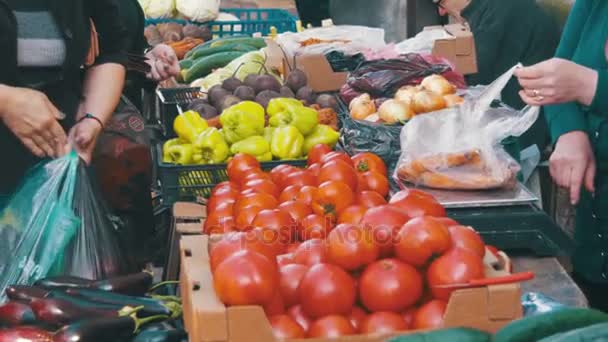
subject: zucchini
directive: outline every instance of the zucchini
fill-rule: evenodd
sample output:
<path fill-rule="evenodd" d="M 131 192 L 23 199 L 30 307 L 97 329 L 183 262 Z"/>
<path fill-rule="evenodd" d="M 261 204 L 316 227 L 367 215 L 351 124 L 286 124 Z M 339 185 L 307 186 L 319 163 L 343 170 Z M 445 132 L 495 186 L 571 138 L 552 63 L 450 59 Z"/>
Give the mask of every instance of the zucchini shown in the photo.
<path fill-rule="evenodd" d="M 194 64 L 194 60 L 190 59 L 184 59 L 180 61 L 179 64 L 181 70 L 188 69 Z"/>
<path fill-rule="evenodd" d="M 486 332 L 468 328 L 453 328 L 451 329 L 445 329 L 428 332 L 405 335 L 390 339 L 389 342 L 492 342 L 492 335 Z"/>
<path fill-rule="evenodd" d="M 239 44 L 244 44 L 249 45 L 255 47 L 259 49 L 266 47 L 266 43 L 264 38 L 241 37 L 233 38 L 228 38 L 211 43 L 209 47 L 215 47 L 225 45 L 230 43 Z"/>
<path fill-rule="evenodd" d="M 566 308 L 555 311 L 514 321 L 497 332 L 495 336 L 495 342 L 520 342 L 537 341 L 549 336 L 589 326 L 595 324 L 608 322 L 608 314 L 593 309 L 571 308 Z"/>
<path fill-rule="evenodd" d="M 543 339 L 538 342 L 593 342 L 608 341 L 608 323 L 601 323 L 599 324 L 595 324 L 587 327 L 576 329 L 571 331 L 550 336 Z"/>
<path fill-rule="evenodd" d="M 244 35 L 240 35 L 238 36 L 233 36 L 221 38 L 210 40 L 204 43 L 199 45 L 190 51 L 184 57 L 188 58 L 196 51 L 200 49 L 210 48 L 212 44 L 222 41 L 229 40 L 248 38 L 252 38 L 249 36 Z"/>
<path fill-rule="evenodd" d="M 189 83 L 197 79 L 205 76 L 215 69 L 220 68 L 225 66 L 235 59 L 239 57 L 246 52 L 238 51 L 232 52 L 223 52 L 219 53 L 209 56 L 203 57 L 199 59 L 188 69 L 183 72 L 184 82 Z"/>
<path fill-rule="evenodd" d="M 233 51 L 239 51 L 248 52 L 257 50 L 259 49 L 250 45 L 230 43 L 230 44 L 223 45 L 215 47 L 210 47 L 199 49 L 193 53 L 190 57 L 191 59 L 196 60 L 200 58 L 215 54 L 217 53 Z"/>

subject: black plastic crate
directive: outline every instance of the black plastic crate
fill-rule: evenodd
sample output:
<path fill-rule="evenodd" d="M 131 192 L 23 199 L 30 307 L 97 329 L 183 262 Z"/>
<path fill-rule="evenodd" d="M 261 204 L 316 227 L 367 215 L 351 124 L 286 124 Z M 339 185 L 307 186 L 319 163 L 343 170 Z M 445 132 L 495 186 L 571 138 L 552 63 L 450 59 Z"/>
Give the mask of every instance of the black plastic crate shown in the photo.
<path fill-rule="evenodd" d="M 159 119 L 162 126 L 163 135 L 167 138 L 173 138 L 176 136 L 173 130 L 173 122 L 179 113 L 178 106 L 184 110 L 194 100 L 205 97 L 207 95 L 197 87 L 193 88 L 159 88 L 157 91 L 157 98 L 159 102 Z"/>
<path fill-rule="evenodd" d="M 162 202 L 164 207 L 169 206 L 178 201 L 194 201 L 198 198 L 203 197 L 208 197 L 214 186 L 228 179 L 226 168 L 228 164 L 198 165 L 179 165 L 164 163 L 162 161 L 162 144 L 157 144 L 155 148 L 158 178 L 162 191 Z M 262 162 L 261 166 L 264 171 L 269 171 L 275 167 L 284 164 L 288 164 L 298 167 L 302 167 L 306 166 L 307 160 L 284 160 L 279 161 Z"/>

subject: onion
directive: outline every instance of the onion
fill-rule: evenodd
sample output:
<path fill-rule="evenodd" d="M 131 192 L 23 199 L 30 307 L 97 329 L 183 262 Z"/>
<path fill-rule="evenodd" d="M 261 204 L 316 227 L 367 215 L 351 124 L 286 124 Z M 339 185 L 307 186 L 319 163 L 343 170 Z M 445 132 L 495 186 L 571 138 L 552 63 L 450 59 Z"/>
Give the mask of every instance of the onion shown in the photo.
<path fill-rule="evenodd" d="M 444 95 L 451 94 L 455 93 L 456 89 L 447 79 L 440 75 L 432 75 L 425 78 L 421 83 L 422 87 L 427 90 L 434 92 L 440 95 Z"/>
<path fill-rule="evenodd" d="M 396 100 L 388 100 L 383 103 L 378 112 L 380 119 L 387 123 L 392 124 L 409 120 L 416 114 L 411 108 L 411 107 L 404 103 Z"/>
<path fill-rule="evenodd" d="M 374 102 L 371 98 L 369 94 L 362 94 L 351 101 L 349 108 L 351 115 L 355 120 L 363 120 L 372 114 L 376 113 L 376 107 Z"/>
<path fill-rule="evenodd" d="M 447 94 L 449 95 L 444 95 L 444 99 L 447 107 L 454 107 L 462 104 L 463 102 L 464 104 L 464 98 L 461 97 L 461 96 L 454 94 Z"/>
<path fill-rule="evenodd" d="M 416 94 L 414 97 L 413 106 L 414 111 L 419 114 L 431 112 L 441 110 L 447 107 L 445 99 L 440 95 L 430 91 L 426 90 Z"/>
<path fill-rule="evenodd" d="M 422 90 L 420 87 L 412 86 L 407 86 L 400 88 L 396 93 L 394 99 L 402 102 L 409 105 L 413 102 L 413 97 L 414 97 L 416 93 L 420 92 Z"/>

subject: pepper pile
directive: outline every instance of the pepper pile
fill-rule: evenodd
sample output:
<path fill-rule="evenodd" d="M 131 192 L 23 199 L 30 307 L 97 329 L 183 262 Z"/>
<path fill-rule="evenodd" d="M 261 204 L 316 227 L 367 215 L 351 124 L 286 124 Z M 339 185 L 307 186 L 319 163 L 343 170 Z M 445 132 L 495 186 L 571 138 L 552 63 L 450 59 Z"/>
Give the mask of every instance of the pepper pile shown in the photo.
<path fill-rule="evenodd" d="M 324 144 L 334 148 L 339 138 L 339 133 L 329 126 L 320 124 L 317 110 L 305 106 L 301 101 L 290 98 L 275 98 L 270 101 L 266 109 L 256 102 L 244 101 L 230 107 L 222 112 L 219 121 L 221 128 L 211 127 L 197 112 L 189 111 L 179 115 L 174 122 L 174 130 L 178 138 L 167 141 L 163 147 L 163 162 L 184 165 L 207 164 L 217 164 L 225 162 L 232 156 L 241 153 L 247 154 L 262 162 L 274 160 L 292 160 L 306 157 L 314 145 Z"/>

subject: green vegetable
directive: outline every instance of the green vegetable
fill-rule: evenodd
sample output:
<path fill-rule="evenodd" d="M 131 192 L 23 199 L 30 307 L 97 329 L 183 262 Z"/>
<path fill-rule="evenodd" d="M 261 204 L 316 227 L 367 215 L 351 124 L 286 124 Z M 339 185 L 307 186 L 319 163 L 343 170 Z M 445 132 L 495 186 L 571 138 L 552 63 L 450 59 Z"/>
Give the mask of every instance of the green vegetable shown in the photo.
<path fill-rule="evenodd" d="M 194 64 L 194 60 L 190 59 L 184 59 L 179 62 L 180 70 L 188 69 Z"/>
<path fill-rule="evenodd" d="M 296 127 L 292 126 L 283 126 L 275 129 L 272 137 L 271 148 L 272 155 L 282 160 L 290 160 L 298 158 L 302 156 L 302 149 L 304 141 L 304 137 Z"/>
<path fill-rule="evenodd" d="M 274 127 L 293 126 L 299 130 L 302 135 L 309 135 L 318 124 L 318 112 L 312 108 L 306 107 L 300 102 L 298 100 L 286 98 L 276 98 L 269 101 L 267 112 L 269 116 L 269 125 Z"/>
<path fill-rule="evenodd" d="M 193 152 L 192 159 L 195 164 L 217 164 L 222 163 L 227 159 L 229 152 L 229 148 L 224 139 L 221 133 L 219 133 L 218 129 L 214 127 L 210 127 L 203 131 L 197 138 L 193 144 Z"/>
<path fill-rule="evenodd" d="M 216 47 L 228 44 L 244 44 L 252 46 L 258 49 L 261 49 L 267 46 L 264 38 L 240 37 L 231 37 L 212 42 L 209 46 L 212 47 Z"/>
<path fill-rule="evenodd" d="M 263 136 L 266 141 L 270 144 L 272 141 L 272 136 L 274 132 L 275 128 L 270 126 L 264 128 L 264 132 Z"/>
<path fill-rule="evenodd" d="M 234 52 L 224 52 L 215 54 L 210 56 L 204 57 L 196 61 L 192 67 L 184 71 L 182 75 L 185 82 L 191 82 L 199 78 L 209 74 L 213 69 L 224 67 L 232 61 L 244 54 L 244 52 L 240 51 Z"/>
<path fill-rule="evenodd" d="M 272 156 L 270 152 L 270 144 L 266 141 L 264 137 L 260 136 L 252 136 L 250 137 L 235 143 L 230 147 L 230 151 L 232 154 L 243 153 L 256 157 L 260 161 L 267 161 L 272 160 Z"/>
<path fill-rule="evenodd" d="M 340 135 L 339 133 L 329 126 L 325 125 L 317 125 L 309 135 L 305 137 L 303 148 L 305 154 L 307 155 L 310 150 L 315 146 L 319 144 L 325 144 L 333 148 L 337 143 L 339 139 Z"/>
<path fill-rule="evenodd" d="M 216 38 L 205 42 L 196 47 L 195 49 L 207 47 L 210 47 L 211 45 L 212 44 L 220 41 L 237 39 L 238 38 L 251 38 L 250 36 L 246 35 L 232 35 L 234 36 Z"/>
<path fill-rule="evenodd" d="M 469 328 L 453 328 L 451 329 L 447 329 L 437 330 L 429 332 L 417 333 L 396 337 L 388 340 L 388 342 L 492 342 L 492 337 L 489 333 Z"/>
<path fill-rule="evenodd" d="M 220 115 L 220 121 L 222 125 L 224 137 L 229 144 L 233 144 L 252 136 L 260 135 L 264 134 L 265 114 L 264 108 L 260 105 L 251 101 L 244 101 L 227 109 Z"/>
<path fill-rule="evenodd" d="M 608 323 L 599 323 L 601 324 L 596 324 L 582 328 L 576 329 L 571 331 L 550 336 L 542 339 L 538 342 L 582 342 L 593 341 L 597 342 L 602 341 L 608 341 Z"/>
<path fill-rule="evenodd" d="M 243 44 L 237 44 L 231 43 L 229 44 L 223 45 L 215 47 L 206 47 L 198 49 L 191 54 L 190 59 L 197 60 L 201 58 L 223 52 L 238 51 L 247 52 L 259 50 L 251 45 Z"/>
<path fill-rule="evenodd" d="M 521 342 L 536 341 L 549 336 L 588 326 L 599 323 L 608 322 L 608 314 L 593 309 L 571 308 L 565 308 L 556 311 L 526 318 L 515 321 L 502 328 L 495 336 L 495 342 Z"/>

